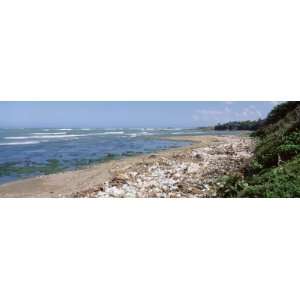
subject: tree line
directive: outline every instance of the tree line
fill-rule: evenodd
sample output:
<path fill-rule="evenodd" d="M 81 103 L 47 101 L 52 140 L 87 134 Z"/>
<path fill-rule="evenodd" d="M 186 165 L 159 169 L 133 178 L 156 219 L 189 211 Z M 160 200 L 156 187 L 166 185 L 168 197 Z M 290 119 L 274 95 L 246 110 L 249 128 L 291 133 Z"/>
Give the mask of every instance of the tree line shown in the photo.
<path fill-rule="evenodd" d="M 259 120 L 251 121 L 250 120 L 244 121 L 233 121 L 222 124 L 218 124 L 213 128 L 216 130 L 244 130 L 255 131 L 260 128 L 263 124 L 264 120 L 260 119 Z"/>

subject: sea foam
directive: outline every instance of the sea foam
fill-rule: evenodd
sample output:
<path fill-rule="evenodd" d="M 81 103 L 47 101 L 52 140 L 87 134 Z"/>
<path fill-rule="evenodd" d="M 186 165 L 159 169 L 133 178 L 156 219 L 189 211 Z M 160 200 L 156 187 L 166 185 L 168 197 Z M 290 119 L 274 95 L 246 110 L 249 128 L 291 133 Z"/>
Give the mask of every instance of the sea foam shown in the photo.
<path fill-rule="evenodd" d="M 4 139 L 14 140 L 31 139 L 52 139 L 67 138 L 82 137 L 89 136 L 108 135 L 117 135 L 124 134 L 124 132 L 123 131 L 120 131 L 116 132 L 109 132 L 97 133 L 77 134 L 54 134 L 52 135 L 48 133 L 43 135 L 40 134 L 28 136 L 18 136 L 4 137 Z"/>
<path fill-rule="evenodd" d="M 38 144 L 41 142 L 37 141 L 28 141 L 24 142 L 16 142 L 4 143 L 0 143 L 0 146 L 4 146 L 17 145 L 21 145 L 34 144 Z"/>
<path fill-rule="evenodd" d="M 57 132 L 59 133 L 56 132 L 54 133 L 47 133 L 47 135 L 62 135 L 67 133 L 65 132 Z M 32 133 L 32 135 L 45 135 L 45 132 L 41 133 L 37 132 L 39 133 Z"/>
<path fill-rule="evenodd" d="M 48 134 L 46 135 L 28 136 L 24 136 L 8 137 L 4 137 L 4 139 L 16 140 L 25 139 L 52 139 L 63 138 L 67 138 L 80 136 L 82 135 L 64 135 L 66 134 L 58 135 L 48 135 Z"/>
<path fill-rule="evenodd" d="M 105 132 L 97 134 L 98 135 L 103 135 L 101 134 L 106 135 L 111 135 L 124 134 L 124 131 L 112 131 L 108 132 Z"/>

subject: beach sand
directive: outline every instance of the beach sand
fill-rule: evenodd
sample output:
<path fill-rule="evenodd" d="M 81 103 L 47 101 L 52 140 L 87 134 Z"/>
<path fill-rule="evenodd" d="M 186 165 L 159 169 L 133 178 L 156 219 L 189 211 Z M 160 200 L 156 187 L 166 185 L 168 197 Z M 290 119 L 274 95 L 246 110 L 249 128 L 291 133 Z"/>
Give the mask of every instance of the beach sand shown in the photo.
<path fill-rule="evenodd" d="M 228 145 L 232 143 L 249 143 L 249 138 L 245 137 L 231 136 L 180 136 L 176 137 L 169 137 L 164 139 L 187 141 L 192 142 L 191 145 L 178 148 L 165 150 L 145 155 L 141 155 L 107 162 L 91 166 L 84 169 L 59 173 L 50 175 L 46 175 L 4 184 L 0 186 L 0 198 L 26 198 L 30 197 L 43 198 L 72 197 L 117 196 L 120 194 L 102 194 L 104 185 L 108 186 L 115 180 L 116 176 L 140 168 L 140 166 L 158 165 L 162 160 L 175 162 L 182 163 L 184 157 L 184 162 L 195 160 L 190 154 L 208 146 L 212 149 L 217 146 Z M 158 197 L 170 196 L 168 194 L 162 195 L 158 193 Z M 183 196 L 186 194 L 178 194 L 177 195 Z M 145 194 L 146 198 L 149 194 Z"/>

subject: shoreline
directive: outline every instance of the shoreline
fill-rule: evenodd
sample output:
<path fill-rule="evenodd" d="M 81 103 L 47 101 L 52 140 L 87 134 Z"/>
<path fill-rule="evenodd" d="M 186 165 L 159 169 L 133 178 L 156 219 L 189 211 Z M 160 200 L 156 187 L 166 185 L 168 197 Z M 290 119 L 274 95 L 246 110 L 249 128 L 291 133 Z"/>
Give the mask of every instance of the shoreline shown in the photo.
<path fill-rule="evenodd" d="M 98 164 L 92 165 L 82 169 L 62 172 L 49 175 L 45 175 L 11 182 L 0 185 L 0 198 L 23 198 L 34 197 L 38 198 L 77 197 L 95 197 L 95 191 L 99 191 L 99 186 L 102 190 L 104 185 L 114 180 L 117 174 L 125 173 L 129 170 L 135 169 L 139 165 L 148 164 L 156 164 L 162 160 L 169 160 L 176 161 L 176 158 L 191 152 L 196 149 L 200 149 L 206 147 L 211 147 L 215 145 L 220 145 L 234 141 L 234 143 L 243 139 L 248 139 L 250 138 L 239 136 L 224 136 L 207 135 L 203 136 L 183 136 L 173 137 L 175 136 L 164 137 L 164 139 L 179 141 L 185 141 L 193 143 L 190 145 L 153 152 L 148 154 L 143 154 L 131 157 L 127 157 Z"/>

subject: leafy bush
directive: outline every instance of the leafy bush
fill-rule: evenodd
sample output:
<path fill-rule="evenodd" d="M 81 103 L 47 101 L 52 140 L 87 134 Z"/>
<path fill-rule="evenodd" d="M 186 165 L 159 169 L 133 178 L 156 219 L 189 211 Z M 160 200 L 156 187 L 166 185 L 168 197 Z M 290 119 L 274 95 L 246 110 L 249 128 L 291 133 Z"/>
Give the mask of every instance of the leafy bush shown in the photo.
<path fill-rule="evenodd" d="M 284 138 L 284 143 L 287 144 L 300 144 L 300 132 L 298 131 L 294 131 L 296 132 L 293 132 L 289 134 L 287 134 Z"/>
<path fill-rule="evenodd" d="M 240 176 L 242 175 L 234 174 L 236 175 L 226 176 L 222 177 L 217 184 L 218 184 L 217 196 L 221 197 L 230 198 L 238 197 L 237 195 L 248 185 L 242 180 L 244 179 Z"/>
<path fill-rule="evenodd" d="M 264 123 L 264 125 L 274 124 L 286 116 L 287 113 L 294 110 L 299 104 L 300 106 L 300 102 L 296 101 L 289 101 L 280 104 L 274 107 L 270 113 L 268 115 Z"/>
<path fill-rule="evenodd" d="M 247 169 L 246 167 L 245 173 L 246 171 L 247 175 L 251 175 L 255 174 L 259 172 L 263 169 L 263 165 L 260 163 L 255 159 L 253 159 L 250 163 L 249 167 Z"/>
<path fill-rule="evenodd" d="M 290 144 L 286 144 L 278 147 L 279 152 L 280 154 L 280 158 L 284 160 L 287 160 L 291 158 L 299 153 L 300 153 L 300 145 Z"/>
<path fill-rule="evenodd" d="M 259 175 L 248 178 L 247 183 L 249 184 L 243 190 L 238 192 L 237 197 L 265 197 L 269 198 L 278 197 L 300 197 L 300 156 L 278 167 L 272 168 L 263 173 Z"/>
<path fill-rule="evenodd" d="M 281 135 L 276 135 L 274 134 L 267 137 L 263 138 L 259 141 L 255 152 L 255 156 L 258 163 L 265 167 L 271 167 L 277 165 L 282 161 L 286 161 L 290 159 L 300 153 L 300 132 L 296 131 L 291 133 L 287 132 Z"/>
<path fill-rule="evenodd" d="M 232 198 L 236 197 L 263 198 L 295 197 L 300 197 L 300 155 L 298 157 L 285 163 L 279 167 L 275 167 L 264 171 L 257 175 L 250 176 L 243 178 L 237 175 L 223 177 L 223 184 L 220 184 L 217 194 L 220 197 L 228 197 Z"/>
<path fill-rule="evenodd" d="M 223 185 L 219 186 L 218 193 L 219 197 L 300 197 L 300 102 L 286 102 L 275 107 L 270 113 L 260 128 L 254 133 L 258 139 L 255 151 L 254 158 L 244 173 L 244 177 L 234 175 L 226 178 Z"/>
<path fill-rule="evenodd" d="M 274 107 L 267 117 L 264 121 L 261 127 L 256 130 L 255 135 L 258 137 L 262 138 L 266 137 L 270 135 L 281 136 L 283 133 L 295 131 L 296 129 L 300 129 L 300 102 L 295 101 L 291 102 L 286 102 Z"/>

